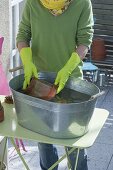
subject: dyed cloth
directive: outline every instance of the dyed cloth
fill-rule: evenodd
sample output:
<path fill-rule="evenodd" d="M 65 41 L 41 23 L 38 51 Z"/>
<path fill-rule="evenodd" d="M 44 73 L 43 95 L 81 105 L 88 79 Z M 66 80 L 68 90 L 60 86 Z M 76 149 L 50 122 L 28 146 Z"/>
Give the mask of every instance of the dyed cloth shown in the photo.
<path fill-rule="evenodd" d="M 0 95 L 10 95 L 10 91 L 7 79 L 3 69 L 1 60 L 2 48 L 3 43 L 4 39 L 2 36 L 0 39 Z"/>

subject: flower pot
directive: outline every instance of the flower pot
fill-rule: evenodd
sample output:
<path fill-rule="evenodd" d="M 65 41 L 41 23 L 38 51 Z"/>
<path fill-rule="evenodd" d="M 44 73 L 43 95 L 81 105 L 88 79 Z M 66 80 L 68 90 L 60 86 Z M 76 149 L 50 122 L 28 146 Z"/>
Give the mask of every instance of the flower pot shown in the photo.
<path fill-rule="evenodd" d="M 94 60 L 101 61 L 99 60 L 104 60 L 106 57 L 106 49 L 104 40 L 100 38 L 97 38 L 93 40 L 92 45 L 92 59 Z"/>
<path fill-rule="evenodd" d="M 0 103 L 0 121 L 1 123 L 4 119 L 4 109 L 1 103 L 1 100 Z"/>
<path fill-rule="evenodd" d="M 28 86 L 24 91 L 24 93 L 25 93 L 31 96 L 47 100 L 50 100 L 55 97 L 57 90 L 57 86 L 54 85 L 48 82 L 43 80 L 39 80 L 39 79 L 33 77 L 31 80 L 30 84 Z"/>

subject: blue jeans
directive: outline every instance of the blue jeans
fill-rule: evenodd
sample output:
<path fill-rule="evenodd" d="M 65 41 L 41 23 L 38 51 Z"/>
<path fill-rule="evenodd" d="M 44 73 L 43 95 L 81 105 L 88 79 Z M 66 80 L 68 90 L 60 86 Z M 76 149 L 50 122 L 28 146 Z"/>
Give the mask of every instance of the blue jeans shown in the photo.
<path fill-rule="evenodd" d="M 42 169 L 43 170 L 48 170 L 58 159 L 58 155 L 57 150 L 55 146 L 51 144 L 39 143 L 38 144 L 40 159 L 40 165 Z M 78 162 L 77 170 L 88 170 L 87 163 L 87 155 L 85 154 L 85 150 L 83 149 L 81 149 L 79 153 L 79 157 Z M 70 159 L 72 167 L 72 170 L 74 170 L 76 158 L 76 149 L 74 152 L 70 154 Z M 57 165 L 54 169 L 54 170 L 58 170 L 58 166 Z M 68 147 L 68 151 L 70 149 L 72 149 Z"/>

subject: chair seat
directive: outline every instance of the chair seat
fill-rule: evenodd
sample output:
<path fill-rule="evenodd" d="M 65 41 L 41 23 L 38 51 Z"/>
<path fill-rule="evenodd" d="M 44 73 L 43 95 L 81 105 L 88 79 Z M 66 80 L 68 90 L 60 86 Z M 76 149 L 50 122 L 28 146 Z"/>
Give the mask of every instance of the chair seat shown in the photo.
<path fill-rule="evenodd" d="M 90 62 L 83 62 L 82 70 L 85 71 L 94 71 L 98 70 L 98 67 L 93 64 Z"/>

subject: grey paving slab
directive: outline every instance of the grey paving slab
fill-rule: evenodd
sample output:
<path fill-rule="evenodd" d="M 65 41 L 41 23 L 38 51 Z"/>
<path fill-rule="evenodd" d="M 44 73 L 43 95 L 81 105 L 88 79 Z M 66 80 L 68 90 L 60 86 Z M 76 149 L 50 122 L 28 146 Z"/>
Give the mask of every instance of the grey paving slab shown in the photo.
<path fill-rule="evenodd" d="M 109 88 L 104 88 L 106 89 L 100 90 L 105 92 L 102 96 L 98 97 L 96 106 L 100 108 L 101 108 L 105 100 L 108 96 L 109 90 Z"/>
<path fill-rule="evenodd" d="M 111 159 L 113 152 L 113 145 L 106 144 L 102 144 L 95 142 L 95 143 L 91 148 L 87 149 L 88 155 L 88 162 L 89 170 L 106 170 Z"/>
<path fill-rule="evenodd" d="M 110 164 L 109 162 L 108 166 L 106 170 L 113 170 L 113 154 L 110 161 Z"/>
<path fill-rule="evenodd" d="M 113 87 L 109 87 L 109 90 L 108 87 L 105 91 L 105 95 L 104 96 L 99 98 L 97 106 L 98 105 L 99 106 L 100 104 L 100 107 L 106 109 L 111 112 L 113 111 Z M 99 102 L 99 100 L 100 100 L 100 101 Z"/>
<path fill-rule="evenodd" d="M 14 169 L 18 169 L 18 167 L 23 170 L 24 169 L 25 169 L 22 162 L 19 157 L 17 153 L 16 152 L 13 147 L 10 147 L 9 150 L 9 170 L 12 170 L 14 167 Z M 38 162 L 39 158 L 37 155 L 38 155 L 38 150 L 37 146 L 32 146 L 30 147 L 26 146 L 26 148 L 27 152 L 26 152 L 22 150 L 24 149 L 20 148 L 21 153 L 30 167 L 31 166 L 33 165 L 31 163 L 34 158 L 36 158 L 36 155 L 37 157 L 37 162 Z M 38 167 L 38 163 L 37 164 L 34 164 L 34 166 L 37 165 Z"/>
<path fill-rule="evenodd" d="M 106 170 L 107 167 L 111 158 L 113 151 L 113 145 L 109 145 L 103 144 L 95 143 L 91 148 L 87 149 L 88 153 L 88 162 L 89 170 Z M 30 168 L 30 170 L 40 170 L 39 159 L 38 151 L 36 150 L 37 146 L 35 147 L 26 147 L 27 151 L 27 153 L 22 152 L 23 155 L 25 159 L 28 163 Z M 23 165 L 18 156 L 17 154 L 10 163 L 10 167 L 9 170 L 18 170 L 18 167 L 22 170 L 24 169 Z M 57 170 L 63 170 L 67 169 L 66 166 L 67 162 L 66 159 L 59 165 L 59 169 Z M 60 150 L 59 156 L 63 156 L 62 155 L 64 151 L 62 147 L 58 147 L 57 145 L 58 153 Z M 100 163 L 101 161 L 101 165 Z"/>
<path fill-rule="evenodd" d="M 39 162 L 39 153 L 37 151 L 33 156 L 28 163 L 30 170 L 36 170 L 34 169 L 38 170 L 41 170 Z"/>
<path fill-rule="evenodd" d="M 100 143 L 101 144 L 113 145 L 113 130 L 109 128 L 109 129 L 105 127 L 107 126 L 104 126 L 96 140 L 96 142 Z"/>
<path fill-rule="evenodd" d="M 112 129 L 113 131 L 113 108 L 108 109 L 106 105 L 104 109 L 107 109 L 105 110 L 109 111 L 109 115 L 105 123 L 103 128 L 107 129 L 108 131 Z M 100 112 L 100 114 L 101 114 L 101 113 Z"/>
<path fill-rule="evenodd" d="M 101 162 L 98 160 L 91 160 L 91 165 L 89 160 L 88 162 L 88 170 L 106 170 L 106 165 L 105 167 L 106 162 L 102 162 L 101 160 Z M 112 170 L 113 170 L 113 169 L 112 168 Z"/>
<path fill-rule="evenodd" d="M 24 152 L 21 147 L 20 150 L 21 148 L 21 152 L 26 162 L 27 162 L 30 169 L 31 170 L 41 170 L 39 162 L 39 154 L 37 144 L 37 142 L 30 141 L 30 144 L 28 141 L 24 140 L 23 140 L 25 147 L 27 151 L 28 152 Z M 17 170 L 22 169 L 20 170 L 25 170 L 24 166 L 20 159 L 18 155 L 12 146 L 10 142 L 9 153 L 9 170 Z M 67 161 L 65 158 L 59 165 L 59 166 L 58 170 L 65 170 L 67 166 Z M 64 153 L 64 148 L 60 146 L 56 146 L 58 151 L 59 159 Z"/>
<path fill-rule="evenodd" d="M 113 153 L 113 145 L 109 145 L 97 143 L 95 141 L 95 144 L 91 147 L 87 149 L 88 154 L 88 158 L 91 160 L 92 159 L 103 161 L 105 161 L 105 159 L 108 163 Z"/>

